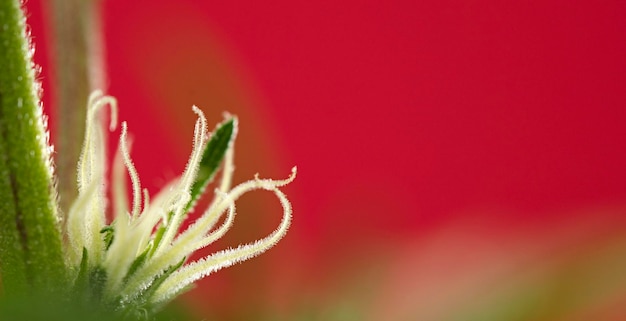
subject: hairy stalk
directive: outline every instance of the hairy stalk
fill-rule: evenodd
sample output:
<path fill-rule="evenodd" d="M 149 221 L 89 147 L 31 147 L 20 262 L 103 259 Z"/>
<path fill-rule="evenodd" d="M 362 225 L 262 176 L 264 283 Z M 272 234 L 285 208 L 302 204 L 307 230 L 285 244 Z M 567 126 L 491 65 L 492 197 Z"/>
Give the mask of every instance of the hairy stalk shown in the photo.
<path fill-rule="evenodd" d="M 64 272 L 64 264 L 58 223 L 56 199 L 47 133 L 39 97 L 40 85 L 36 80 L 35 69 L 32 60 L 33 49 L 30 45 L 24 16 L 20 0 L 1 0 L 0 5 L 0 125 L 0 224 L 0 268 L 5 292 L 20 291 L 27 289 L 49 289 L 63 280 Z"/>

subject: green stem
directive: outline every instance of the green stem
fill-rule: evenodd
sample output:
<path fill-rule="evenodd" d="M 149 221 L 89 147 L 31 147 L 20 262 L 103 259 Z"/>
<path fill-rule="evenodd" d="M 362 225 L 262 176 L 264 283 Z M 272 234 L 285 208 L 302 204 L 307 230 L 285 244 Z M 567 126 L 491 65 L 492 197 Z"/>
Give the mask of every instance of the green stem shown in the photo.
<path fill-rule="evenodd" d="M 39 95 L 26 28 L 25 16 L 21 9 L 21 0 L 0 0 L 0 106 L 0 224 L 0 269 L 5 293 L 18 293 L 27 289 L 36 290 L 49 289 L 63 281 L 65 267 L 58 224 L 56 197 L 49 152 Z"/>

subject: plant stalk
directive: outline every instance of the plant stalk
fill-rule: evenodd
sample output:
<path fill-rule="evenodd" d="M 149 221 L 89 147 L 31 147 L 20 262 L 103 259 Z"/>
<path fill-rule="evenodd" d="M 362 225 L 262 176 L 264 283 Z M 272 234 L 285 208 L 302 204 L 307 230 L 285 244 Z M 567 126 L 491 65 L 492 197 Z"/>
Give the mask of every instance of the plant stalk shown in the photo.
<path fill-rule="evenodd" d="M 56 124 L 56 144 L 61 152 L 56 155 L 55 163 L 57 171 L 61 210 L 67 214 L 71 202 L 77 197 L 76 169 L 81 149 L 82 137 L 85 131 L 86 106 L 89 93 L 96 89 L 102 89 L 104 82 L 104 63 L 102 45 L 102 35 L 99 11 L 100 7 L 100 0 L 53 0 L 48 3 L 48 10 L 53 13 L 52 26 L 54 33 L 55 86 L 54 117 Z"/>
<path fill-rule="evenodd" d="M 0 0 L 0 225 L 0 273 L 2 273 L 3 289 L 5 293 L 21 293 L 27 289 L 33 290 L 52 289 L 64 280 L 65 269 L 58 223 L 56 196 L 47 134 L 43 118 L 40 97 L 40 84 L 36 82 L 36 76 L 32 57 L 33 53 L 26 30 L 26 23 L 20 0 Z"/>

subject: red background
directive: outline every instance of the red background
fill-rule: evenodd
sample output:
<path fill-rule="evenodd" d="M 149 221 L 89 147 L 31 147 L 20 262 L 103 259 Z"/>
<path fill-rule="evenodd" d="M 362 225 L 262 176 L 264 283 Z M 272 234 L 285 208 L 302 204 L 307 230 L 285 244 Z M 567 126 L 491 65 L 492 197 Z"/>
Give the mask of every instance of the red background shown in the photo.
<path fill-rule="evenodd" d="M 127 120 L 136 140 L 133 155 L 144 184 L 154 193 L 184 168 L 193 129 L 192 103 L 201 107 L 215 124 L 225 110 L 240 116 L 240 135 L 237 147 L 238 182 L 260 172 L 262 176 L 285 177 L 293 164 L 299 167 L 298 179 L 286 189 L 295 209 L 293 228 L 285 240 L 262 257 L 211 276 L 187 297 L 207 314 L 234 319 L 253 314 L 294 315 L 303 310 L 325 311 L 348 300 L 375 320 L 412 315 L 414 303 L 436 309 L 470 299 L 489 280 L 495 289 L 529 268 L 547 266 L 550 259 L 562 258 L 560 271 L 569 271 L 572 263 L 621 237 L 626 230 L 626 125 L 626 1 L 545 1 L 523 2 L 475 1 L 318 1 L 137 1 L 107 0 L 104 7 L 109 92 L 120 100 L 121 118 Z M 233 235 L 219 246 L 231 246 L 267 234 L 278 221 L 277 203 L 262 193 L 244 198 Z M 47 71 L 49 41 L 39 0 L 28 3 L 45 90 L 53 86 Z M 593 303 L 586 311 L 610 310 L 618 318 L 624 310 L 609 303 Z M 626 287 L 620 286 L 609 301 L 624 297 Z"/>

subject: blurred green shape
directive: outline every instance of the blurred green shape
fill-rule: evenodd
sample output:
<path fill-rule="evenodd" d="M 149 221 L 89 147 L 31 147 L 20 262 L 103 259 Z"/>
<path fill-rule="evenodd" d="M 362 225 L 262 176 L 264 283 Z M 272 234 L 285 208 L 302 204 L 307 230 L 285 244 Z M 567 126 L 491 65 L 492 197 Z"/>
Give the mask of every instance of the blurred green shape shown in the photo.
<path fill-rule="evenodd" d="M 6 298 L 0 301 L 0 316 L 2 320 L 21 321 L 83 321 L 87 320 L 92 321 L 176 321 L 197 320 L 184 307 L 174 304 L 159 313 L 152 315 L 144 314 L 140 312 L 132 315 L 123 315 L 119 313 L 101 309 L 95 306 L 87 304 L 82 304 L 74 300 L 61 300 L 45 296 L 32 296 L 27 300 L 18 297 Z"/>

